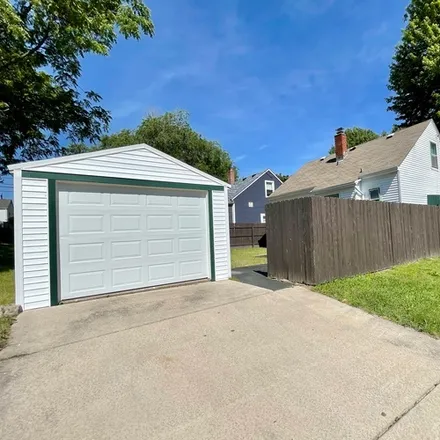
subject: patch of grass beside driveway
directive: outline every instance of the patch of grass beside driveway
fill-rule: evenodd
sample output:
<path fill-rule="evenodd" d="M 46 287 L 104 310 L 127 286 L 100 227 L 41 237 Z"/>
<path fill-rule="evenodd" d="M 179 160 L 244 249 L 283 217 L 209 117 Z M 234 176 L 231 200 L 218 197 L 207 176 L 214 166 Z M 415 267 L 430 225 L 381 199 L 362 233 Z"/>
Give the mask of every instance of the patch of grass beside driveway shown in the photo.
<path fill-rule="evenodd" d="M 244 267 L 265 264 L 267 264 L 267 251 L 265 248 L 253 247 L 255 248 L 250 247 L 248 248 L 231 248 L 231 260 L 232 268 Z"/>
<path fill-rule="evenodd" d="M 337 280 L 316 286 L 315 290 L 373 314 L 383 317 L 402 325 L 440 337 L 440 258 L 419 260 L 418 262 L 397 266 L 391 269 L 375 273 Z"/>
<path fill-rule="evenodd" d="M 4 244 L 0 244 L 0 305 L 7 305 L 14 302 L 14 272 L 13 268 L 14 264 L 14 251 L 12 245 Z M 0 317 L 0 350 L 6 345 L 10 332 L 10 328 L 15 319 L 4 317 Z"/>

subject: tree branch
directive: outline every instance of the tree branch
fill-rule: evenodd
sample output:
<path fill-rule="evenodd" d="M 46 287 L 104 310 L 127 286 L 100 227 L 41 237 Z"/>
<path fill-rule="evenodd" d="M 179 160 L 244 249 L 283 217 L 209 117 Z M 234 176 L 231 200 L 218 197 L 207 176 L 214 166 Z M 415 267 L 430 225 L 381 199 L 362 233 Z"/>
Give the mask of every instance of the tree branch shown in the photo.
<path fill-rule="evenodd" d="M 9 68 L 14 64 L 32 55 L 38 51 L 42 47 L 49 37 L 50 33 L 49 28 L 47 28 L 44 35 L 40 41 L 39 43 L 27 52 L 13 59 L 8 63 L 2 64 L 0 64 L 0 70 L 5 68 Z"/>

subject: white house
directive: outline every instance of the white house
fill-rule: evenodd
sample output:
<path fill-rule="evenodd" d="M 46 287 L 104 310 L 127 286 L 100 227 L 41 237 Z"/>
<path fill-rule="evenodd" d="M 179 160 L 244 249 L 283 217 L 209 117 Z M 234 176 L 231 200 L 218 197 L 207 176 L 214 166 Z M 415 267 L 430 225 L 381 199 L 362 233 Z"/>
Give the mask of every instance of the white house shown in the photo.
<path fill-rule="evenodd" d="M 352 148 L 348 149 L 346 136 L 343 129 L 339 129 L 335 137 L 335 154 L 312 161 L 304 165 L 270 196 L 271 202 L 314 195 L 321 196 L 404 203 L 440 205 L 440 177 L 438 156 L 440 145 L 439 131 L 434 121 L 430 120 Z"/>
<path fill-rule="evenodd" d="M 12 200 L 6 199 L 0 199 L 0 224 L 5 223 L 7 223 L 14 215 L 13 204 Z"/>
<path fill-rule="evenodd" d="M 147 145 L 137 145 L 9 166 L 14 178 L 15 226 L 15 269 L 16 303 L 27 309 L 55 305 L 66 300 L 198 280 L 224 280 L 230 277 L 228 202 L 228 189 L 229 185 Z"/>

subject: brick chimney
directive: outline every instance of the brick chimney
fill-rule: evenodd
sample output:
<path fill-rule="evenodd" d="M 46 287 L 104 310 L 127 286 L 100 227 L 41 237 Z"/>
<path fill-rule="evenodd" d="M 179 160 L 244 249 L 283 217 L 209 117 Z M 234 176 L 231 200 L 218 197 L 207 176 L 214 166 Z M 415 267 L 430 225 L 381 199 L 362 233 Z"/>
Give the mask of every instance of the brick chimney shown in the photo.
<path fill-rule="evenodd" d="M 336 130 L 335 141 L 335 150 L 336 158 L 339 162 L 339 160 L 343 160 L 347 153 L 347 138 L 345 132 L 343 128 L 339 128 Z"/>
<path fill-rule="evenodd" d="M 235 182 L 236 175 L 235 170 L 233 167 L 231 167 L 228 172 L 228 183 L 231 185 L 233 185 Z"/>

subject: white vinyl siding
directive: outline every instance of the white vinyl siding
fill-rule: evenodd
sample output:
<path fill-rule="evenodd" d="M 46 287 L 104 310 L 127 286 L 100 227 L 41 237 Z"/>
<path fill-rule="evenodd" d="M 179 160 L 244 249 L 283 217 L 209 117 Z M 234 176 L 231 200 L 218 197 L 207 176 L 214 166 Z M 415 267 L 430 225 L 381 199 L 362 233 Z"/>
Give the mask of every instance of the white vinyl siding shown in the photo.
<path fill-rule="evenodd" d="M 215 254 L 215 265 L 216 281 L 225 280 L 231 277 L 230 264 L 229 230 L 228 203 L 227 190 L 223 191 L 213 191 L 213 212 L 214 232 Z"/>
<path fill-rule="evenodd" d="M 399 202 L 399 190 L 397 173 L 392 173 L 390 174 L 373 177 L 367 177 L 360 180 L 360 189 L 363 195 L 363 200 L 370 200 L 370 189 L 380 188 L 380 197 L 381 201 L 392 202 Z M 356 192 L 353 183 L 353 187 L 346 188 L 338 192 L 334 190 L 327 193 L 321 193 L 318 195 L 328 197 L 338 194 L 340 199 L 352 199 L 356 198 Z M 356 199 L 361 200 L 360 193 Z"/>
<path fill-rule="evenodd" d="M 215 184 L 213 181 L 164 157 L 149 150 L 141 148 L 133 151 L 117 152 L 112 154 L 110 150 L 108 155 L 79 159 L 75 160 L 73 156 L 71 162 L 48 164 L 44 166 L 35 167 L 35 171 L 59 173 L 77 174 L 93 176 L 97 176 L 147 180 L 210 185 Z"/>
<path fill-rule="evenodd" d="M 403 162 L 399 168 L 400 174 L 400 178 L 402 203 L 422 204 L 427 205 L 427 195 L 440 195 L 440 174 L 439 170 L 432 168 L 431 157 L 431 142 L 435 143 L 438 151 L 440 143 L 439 133 L 434 123 L 431 122 Z"/>
<path fill-rule="evenodd" d="M 49 248 L 48 225 L 48 189 L 47 180 L 43 179 L 22 178 L 22 201 L 22 215 L 20 220 L 22 224 L 22 278 L 21 282 L 23 291 L 22 294 L 23 301 L 22 305 L 24 309 L 29 309 L 50 306 L 49 267 Z"/>
<path fill-rule="evenodd" d="M 392 202 L 399 203 L 399 181 L 396 173 L 392 173 L 392 174 L 362 179 L 361 184 L 362 191 L 364 195 L 364 200 L 370 200 L 370 190 L 376 189 L 380 189 L 380 200 L 384 202 Z"/>
<path fill-rule="evenodd" d="M 354 192 L 354 188 L 348 188 L 350 189 L 346 189 L 339 192 L 339 198 L 342 199 L 352 199 L 353 197 Z"/>

